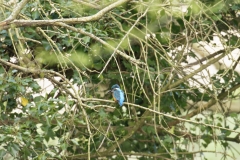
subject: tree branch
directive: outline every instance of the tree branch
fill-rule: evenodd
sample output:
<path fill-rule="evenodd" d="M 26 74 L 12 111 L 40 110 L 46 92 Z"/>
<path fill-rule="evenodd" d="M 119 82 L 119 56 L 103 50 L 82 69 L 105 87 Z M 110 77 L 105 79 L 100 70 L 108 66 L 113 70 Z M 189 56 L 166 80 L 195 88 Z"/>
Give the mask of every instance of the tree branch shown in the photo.
<path fill-rule="evenodd" d="M 199 108 L 186 115 L 180 118 L 183 119 L 188 119 L 196 115 L 209 108 L 216 103 L 218 102 L 216 101 L 220 101 L 222 100 L 228 95 L 237 89 L 240 88 L 240 83 L 238 84 L 237 84 L 228 90 L 224 92 L 219 94 L 217 97 L 217 99 L 215 98 L 209 99 L 211 100 L 207 101 L 209 102 L 203 105 L 198 107 Z M 179 123 L 180 121 L 181 120 L 178 120 L 168 123 L 169 126 L 173 126 Z"/>
<path fill-rule="evenodd" d="M 191 67 L 195 65 L 202 64 L 202 62 L 203 62 L 212 58 L 222 53 L 224 50 L 220 50 L 216 52 L 207 56 L 202 58 L 203 59 L 198 60 L 195 62 L 188 64 L 182 67 L 185 68 L 183 69 Z"/>
<path fill-rule="evenodd" d="M 228 53 L 224 53 L 216 58 L 215 58 L 207 63 L 208 64 L 203 65 L 199 68 L 195 70 L 195 71 L 188 75 L 184 77 L 183 77 L 177 81 L 171 84 L 169 84 L 162 88 L 161 92 L 164 92 L 177 86 L 187 80 L 195 75 L 205 69 L 211 65 L 215 63 L 221 59 L 225 56 L 230 53 L 230 52 Z M 221 50 L 221 52 L 223 52 L 226 50 Z"/>
<path fill-rule="evenodd" d="M 115 48 L 106 42 L 92 34 L 83 30 L 82 29 L 73 27 L 68 25 L 64 23 L 59 22 L 59 23 L 54 24 L 65 28 L 66 28 L 75 32 L 82 33 L 80 34 L 86 35 L 92 38 L 101 43 L 105 46 L 111 49 L 116 53 L 133 63 L 141 66 L 145 66 L 146 64 L 140 61 L 133 58 L 134 57 L 128 56 L 128 55 L 124 53 L 119 50 L 117 50 L 115 51 Z"/>
<path fill-rule="evenodd" d="M 122 152 L 124 155 L 129 156 L 135 155 L 136 156 L 143 156 L 155 158 L 159 159 L 163 159 L 170 160 L 170 158 L 167 158 L 169 155 L 169 153 L 151 153 L 133 152 Z M 212 150 L 198 150 L 200 151 L 188 152 L 190 151 L 184 152 L 175 152 L 179 155 L 190 155 L 206 153 L 212 153 L 214 154 L 219 153 L 232 158 L 232 159 L 236 159 L 234 157 L 229 154 L 228 154 L 224 152 L 217 152 L 216 150 L 210 151 Z M 104 151 L 106 152 L 96 153 L 91 154 L 91 158 L 110 157 L 108 156 L 120 155 L 120 153 L 116 152 L 110 152 Z M 86 154 L 77 154 L 73 156 L 68 156 L 66 157 L 73 160 L 80 159 L 85 159 L 87 158 Z M 166 155 L 167 157 L 165 157 Z"/>
<path fill-rule="evenodd" d="M 9 24 L 11 21 L 15 20 L 18 15 L 21 11 L 21 10 L 26 4 L 29 0 L 22 0 L 22 1 L 18 3 L 16 7 L 14 9 L 10 16 L 5 20 L 2 22 L 0 22 L 0 26 L 3 25 Z"/>
<path fill-rule="evenodd" d="M 9 23 L 4 22 L 6 21 L 0 22 L 0 30 L 7 29 L 11 28 L 10 27 L 10 25 L 12 25 L 16 27 L 31 26 L 55 26 L 56 24 L 56 23 L 60 22 L 68 24 L 76 24 L 99 20 L 101 18 L 108 12 L 117 7 L 131 0 L 118 0 L 113 3 L 107 6 L 95 14 L 90 16 L 75 18 L 56 19 L 52 20 L 14 20 Z M 12 14 L 15 15 L 15 14 L 16 13 Z M 26 1 L 28 0 L 23 0 Z"/>
<path fill-rule="evenodd" d="M 201 125 L 203 125 L 219 129 L 227 130 L 233 132 L 240 133 L 240 132 L 222 127 L 217 126 L 213 125 L 205 124 L 202 123 L 189 120 L 188 119 L 194 115 L 200 113 L 210 107 L 218 101 L 214 98 L 212 98 L 207 104 L 194 111 L 187 115 L 180 118 L 172 116 L 173 115 L 166 114 L 138 105 L 130 103 L 125 102 L 124 104 L 130 105 L 131 106 L 140 108 L 146 110 L 143 116 L 144 117 L 148 115 L 150 113 L 156 113 L 156 114 L 171 118 L 176 120 L 167 124 L 169 125 L 167 126 L 172 126 L 182 121 L 183 122 L 187 122 L 196 124 Z M 43 73 L 51 73 L 60 77 L 64 80 L 69 84 L 71 84 L 65 77 L 57 72 L 49 70 L 39 70 L 27 68 L 22 67 L 5 61 L 1 59 L 0 58 L 0 63 L 4 64 L 17 69 L 24 72 L 31 73 L 38 73 L 36 74 Z M 119 145 L 120 144 L 126 140 L 126 139 L 131 137 L 134 132 L 144 123 L 145 119 L 143 118 L 142 119 L 142 120 L 137 123 L 129 134 L 128 134 L 123 138 L 118 141 Z M 218 100 L 221 100 L 226 97 L 225 96 L 234 91 L 240 87 L 240 84 L 237 84 L 227 91 L 218 95 Z M 76 98 L 80 104 L 81 107 L 82 105 L 82 100 L 77 93 L 74 94 L 78 96 Z M 112 146 L 110 149 L 110 151 L 112 151 L 118 146 Z"/>

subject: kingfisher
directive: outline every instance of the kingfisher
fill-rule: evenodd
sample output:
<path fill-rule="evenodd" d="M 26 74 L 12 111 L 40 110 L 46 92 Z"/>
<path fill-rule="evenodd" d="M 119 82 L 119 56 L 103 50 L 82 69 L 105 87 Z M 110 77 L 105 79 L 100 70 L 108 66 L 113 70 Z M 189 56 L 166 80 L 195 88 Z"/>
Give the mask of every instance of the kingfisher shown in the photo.
<path fill-rule="evenodd" d="M 112 89 L 108 92 L 112 92 L 113 98 L 116 103 L 117 101 L 119 105 L 122 106 L 124 101 L 124 92 L 121 90 L 119 85 L 118 84 L 114 84 L 111 88 Z"/>

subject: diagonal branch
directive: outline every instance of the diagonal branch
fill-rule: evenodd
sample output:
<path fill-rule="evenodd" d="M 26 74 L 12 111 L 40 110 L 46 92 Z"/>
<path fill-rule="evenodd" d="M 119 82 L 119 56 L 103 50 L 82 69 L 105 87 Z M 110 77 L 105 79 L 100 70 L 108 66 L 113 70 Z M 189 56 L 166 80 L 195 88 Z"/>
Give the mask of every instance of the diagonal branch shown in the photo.
<path fill-rule="evenodd" d="M 145 66 L 146 64 L 137 60 L 134 58 L 130 56 L 129 56 L 121 51 L 119 50 L 117 50 L 115 51 L 115 48 L 108 43 L 92 34 L 83 30 L 79 28 L 76 28 L 72 26 L 68 25 L 64 23 L 59 22 L 59 23 L 54 24 L 62 27 L 64 27 L 75 32 L 82 33 L 80 34 L 86 35 L 94 39 L 102 44 L 107 47 L 111 49 L 116 53 L 133 63 L 138 65 Z"/>
<path fill-rule="evenodd" d="M 139 128 L 140 127 L 145 123 L 145 118 L 143 118 L 148 116 L 149 116 L 150 112 L 149 111 L 145 111 L 143 115 L 142 116 L 141 115 L 142 119 L 137 122 L 133 127 L 131 131 L 123 137 L 116 142 L 118 143 L 111 146 L 111 147 L 107 149 L 107 152 L 110 152 L 108 153 L 112 152 L 120 145 L 124 142 L 131 137 L 132 137 L 132 136 Z"/>
<path fill-rule="evenodd" d="M 174 119 L 176 120 L 169 123 L 168 122 L 168 126 L 176 125 L 177 124 L 182 121 L 183 122 L 187 122 L 195 124 L 200 124 L 211 127 L 220 129 L 229 130 L 229 131 L 238 133 L 240 132 L 236 131 L 222 127 L 217 126 L 213 125 L 205 124 L 189 120 L 188 119 L 197 114 L 209 108 L 218 101 L 214 98 L 212 98 L 207 104 L 192 112 L 187 115 L 180 118 L 167 114 L 162 113 L 142 106 L 125 102 L 125 104 L 140 108 L 145 110 L 145 113 L 141 116 L 144 117 L 145 117 L 149 115 L 151 113 L 155 113 L 159 115 L 164 115 L 162 116 L 168 117 L 172 119 Z M 2 59 L 0 59 L 0 63 L 17 69 L 24 72 L 29 73 L 38 73 L 36 74 L 42 73 L 46 73 L 53 74 L 60 77 L 64 80 L 74 89 L 70 81 L 62 75 L 57 72 L 49 70 L 40 70 L 36 69 L 26 68 L 7 62 Z M 138 128 L 146 121 L 144 120 L 146 119 L 142 118 L 142 120 L 137 122 L 137 124 L 133 127 L 132 131 L 128 133 L 128 134 L 118 141 L 119 144 L 123 143 L 126 139 L 131 137 Z M 239 88 L 240 88 L 240 83 L 234 86 L 230 89 L 229 90 L 219 94 L 217 98 L 218 100 L 222 100 L 223 99 L 230 93 L 234 91 Z M 82 107 L 83 105 L 82 101 L 88 99 L 83 99 L 79 97 L 78 93 L 74 90 L 75 92 L 75 96 L 81 107 L 83 109 Z M 118 146 L 112 146 L 110 149 L 110 151 L 112 151 Z M 93 98 L 90 99 L 94 100 Z M 94 99 L 97 100 L 99 99 Z"/>
<path fill-rule="evenodd" d="M 70 86 L 74 93 L 75 97 L 77 100 L 77 102 L 80 107 L 82 111 L 87 125 L 87 129 L 90 136 L 90 140 L 92 136 L 92 134 L 88 118 L 87 114 L 84 108 L 83 109 L 83 104 L 80 96 L 76 90 L 73 86 L 71 82 L 65 77 L 59 73 L 51 70 L 42 70 L 38 69 L 26 68 L 20 66 L 7 62 L 2 59 L 0 59 L 0 63 L 1 63 L 8 66 L 15 68 L 23 72 L 31 73 L 35 73 L 40 74 L 40 73 L 53 74 L 56 76 L 57 76 L 61 77 L 64 81 L 65 82 L 69 85 L 70 85 Z M 89 147 L 88 147 L 89 149 L 91 148 Z"/>
<path fill-rule="evenodd" d="M 202 64 L 202 62 L 203 62 L 212 58 L 222 53 L 223 51 L 224 50 L 220 50 L 216 52 L 207 56 L 202 58 L 203 59 L 198 60 L 195 62 L 188 64 L 185 66 L 183 66 L 183 68 L 187 68 L 191 67 L 195 65 Z"/>
<path fill-rule="evenodd" d="M 7 19 L 2 22 L 4 25 L 8 24 L 12 21 L 15 20 L 18 15 L 21 11 L 22 9 L 26 4 L 29 0 L 23 0 L 16 5 L 18 6 L 16 6 L 11 14 Z M 1 22 L 0 24 L 1 26 Z"/>
<path fill-rule="evenodd" d="M 215 63 L 231 52 L 227 53 L 224 53 L 217 57 L 213 59 L 204 65 L 203 65 L 199 68 L 195 70 L 195 71 L 190 74 L 186 76 L 171 84 L 169 84 L 162 88 L 161 92 L 164 92 L 177 86 L 187 80 L 195 75 L 205 69 L 211 65 Z M 223 52 L 226 50 L 221 50 L 221 52 Z"/>
<path fill-rule="evenodd" d="M 198 107 L 199 108 L 186 115 L 180 118 L 183 119 L 188 119 L 196 115 L 209 108 L 216 103 L 218 103 L 216 102 L 222 100 L 228 95 L 230 94 L 228 93 L 231 93 L 239 88 L 240 88 L 240 83 L 237 84 L 228 90 L 219 94 L 216 99 L 215 97 L 209 100 L 208 103 L 207 103 L 203 105 Z M 179 123 L 180 121 L 181 120 L 176 120 L 174 121 L 173 121 L 167 124 L 170 126 L 173 126 Z"/>
<path fill-rule="evenodd" d="M 68 24 L 76 24 L 99 20 L 101 18 L 108 12 L 117 7 L 131 0 L 117 0 L 117 1 L 107 6 L 95 14 L 90 16 L 75 18 L 56 19 L 52 20 L 15 20 L 10 23 L 11 25 L 12 23 L 15 27 L 30 26 L 54 26 L 57 24 L 55 23 L 62 22 Z M 0 30 L 6 29 L 10 28 L 10 27 L 9 23 L 4 22 L 0 22 Z M 26 1 L 28 0 L 23 0 Z"/>

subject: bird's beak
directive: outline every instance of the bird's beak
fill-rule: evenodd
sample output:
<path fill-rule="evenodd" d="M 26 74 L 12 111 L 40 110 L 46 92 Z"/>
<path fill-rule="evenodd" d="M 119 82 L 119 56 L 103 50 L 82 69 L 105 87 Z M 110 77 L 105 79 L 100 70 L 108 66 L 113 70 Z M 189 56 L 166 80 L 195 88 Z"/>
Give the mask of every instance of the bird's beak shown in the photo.
<path fill-rule="evenodd" d="M 108 94 L 113 90 L 109 90 L 105 93 Z"/>

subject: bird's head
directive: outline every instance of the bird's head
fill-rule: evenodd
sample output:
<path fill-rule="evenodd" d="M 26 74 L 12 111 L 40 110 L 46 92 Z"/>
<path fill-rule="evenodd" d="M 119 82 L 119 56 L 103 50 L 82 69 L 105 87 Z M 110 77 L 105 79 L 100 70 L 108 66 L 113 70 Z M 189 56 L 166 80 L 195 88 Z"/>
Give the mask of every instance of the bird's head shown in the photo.
<path fill-rule="evenodd" d="M 121 87 L 117 84 L 115 84 L 111 87 L 111 91 L 112 90 L 116 88 L 120 88 Z"/>
<path fill-rule="evenodd" d="M 114 90 L 112 89 L 119 88 L 121 87 L 117 84 L 114 84 L 111 88 L 111 90 L 109 90 L 105 93 L 110 93 Z"/>

